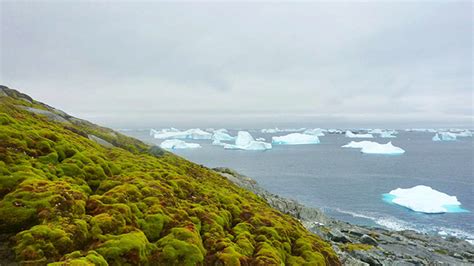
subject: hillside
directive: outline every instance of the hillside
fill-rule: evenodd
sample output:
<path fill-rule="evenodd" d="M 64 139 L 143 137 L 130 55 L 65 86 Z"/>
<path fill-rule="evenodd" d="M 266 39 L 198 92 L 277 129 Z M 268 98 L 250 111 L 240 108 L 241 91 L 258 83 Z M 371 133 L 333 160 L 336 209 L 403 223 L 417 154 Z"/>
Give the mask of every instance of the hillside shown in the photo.
<path fill-rule="evenodd" d="M 37 265 L 147 265 L 337 265 L 339 261 L 330 245 L 307 231 L 297 220 L 274 209 L 250 191 L 237 187 L 220 174 L 155 147 L 151 147 L 137 140 L 66 114 L 16 91 L 0 86 L 0 243 L 4 248 L 0 249 L 0 264 L 22 262 Z"/>

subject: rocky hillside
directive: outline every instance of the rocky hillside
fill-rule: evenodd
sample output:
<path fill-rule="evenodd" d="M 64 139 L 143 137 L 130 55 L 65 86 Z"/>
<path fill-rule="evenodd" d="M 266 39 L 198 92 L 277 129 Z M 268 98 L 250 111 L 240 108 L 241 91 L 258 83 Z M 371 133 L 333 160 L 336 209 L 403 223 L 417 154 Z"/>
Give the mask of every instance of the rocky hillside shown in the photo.
<path fill-rule="evenodd" d="M 245 189 L 238 187 L 216 172 L 113 131 L 73 117 L 11 89 L 0 86 L 0 265 L 15 265 L 19 262 L 35 265 L 273 265 L 339 265 L 339 261 L 331 246 L 319 237 L 308 232 L 297 220 L 270 207 L 266 201 Z"/>

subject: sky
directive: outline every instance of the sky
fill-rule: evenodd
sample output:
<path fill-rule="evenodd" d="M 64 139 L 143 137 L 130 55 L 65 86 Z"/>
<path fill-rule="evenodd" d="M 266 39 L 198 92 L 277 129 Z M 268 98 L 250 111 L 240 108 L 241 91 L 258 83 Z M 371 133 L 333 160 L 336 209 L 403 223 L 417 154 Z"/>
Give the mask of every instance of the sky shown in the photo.
<path fill-rule="evenodd" d="M 253 125 L 270 126 L 368 126 L 397 127 L 450 126 L 473 127 L 473 27 L 472 2 L 447 1 L 441 2 L 430 1 L 268 2 L 192 2 L 44 1 L 0 1 L 0 83 L 19 90 L 73 115 L 112 127 L 185 126 Z"/>

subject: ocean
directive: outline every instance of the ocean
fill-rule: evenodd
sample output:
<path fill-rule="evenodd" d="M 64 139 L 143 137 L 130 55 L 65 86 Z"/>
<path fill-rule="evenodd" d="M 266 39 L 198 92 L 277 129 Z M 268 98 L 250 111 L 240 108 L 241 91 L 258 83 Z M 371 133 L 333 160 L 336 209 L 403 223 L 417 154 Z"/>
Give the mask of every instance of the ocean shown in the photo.
<path fill-rule="evenodd" d="M 435 133 L 419 132 L 407 132 L 400 130 L 397 138 L 391 139 L 374 138 L 370 140 L 384 143 L 391 141 L 396 146 L 403 148 L 406 152 L 401 155 L 376 155 L 362 154 L 358 149 L 340 148 L 352 140 L 361 140 L 348 138 L 341 134 L 328 134 L 320 138 L 321 143 L 313 145 L 273 145 L 273 149 L 264 151 L 224 150 L 222 146 L 211 145 L 211 140 L 186 140 L 201 144 L 202 148 L 198 149 L 172 150 L 175 154 L 208 167 L 229 167 L 256 180 L 262 187 L 273 193 L 296 200 L 308 206 L 322 209 L 329 216 L 352 223 L 362 225 L 384 227 L 395 230 L 409 229 L 429 233 L 444 235 L 452 235 L 466 239 L 473 243 L 474 239 L 474 176 L 473 171 L 474 143 L 472 137 L 465 137 L 449 142 L 435 142 L 431 139 Z M 420 213 L 394 204 L 390 204 L 383 200 L 383 194 L 397 188 L 409 188 L 417 185 L 424 185 L 457 198 L 468 212 L 433 214 Z M 150 143 L 159 144 L 163 141 L 150 137 L 148 130 L 128 130 L 124 133 Z M 272 136 L 284 135 L 289 133 L 264 134 L 257 130 L 247 129 L 255 138 L 262 137 L 270 142 Z M 231 135 L 236 135 L 236 130 L 229 130 Z"/>

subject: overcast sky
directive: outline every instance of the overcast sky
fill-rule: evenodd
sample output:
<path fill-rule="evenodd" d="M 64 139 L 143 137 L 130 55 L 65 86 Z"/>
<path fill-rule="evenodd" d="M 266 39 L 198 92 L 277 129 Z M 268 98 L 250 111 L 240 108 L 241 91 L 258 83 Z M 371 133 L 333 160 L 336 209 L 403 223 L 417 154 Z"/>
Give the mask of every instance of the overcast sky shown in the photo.
<path fill-rule="evenodd" d="M 281 122 L 310 120 L 315 123 L 339 123 L 342 127 L 346 121 L 361 126 L 386 124 L 445 125 L 473 126 L 473 80 L 472 57 L 473 19 L 471 2 L 393 1 L 374 2 L 238 3 L 171 3 L 65 2 L 53 1 L 17 2 L 1 1 L 1 83 L 20 90 L 37 99 L 75 115 L 111 126 L 144 125 L 177 121 L 219 121 L 232 120 L 243 123 L 251 120 Z"/>

